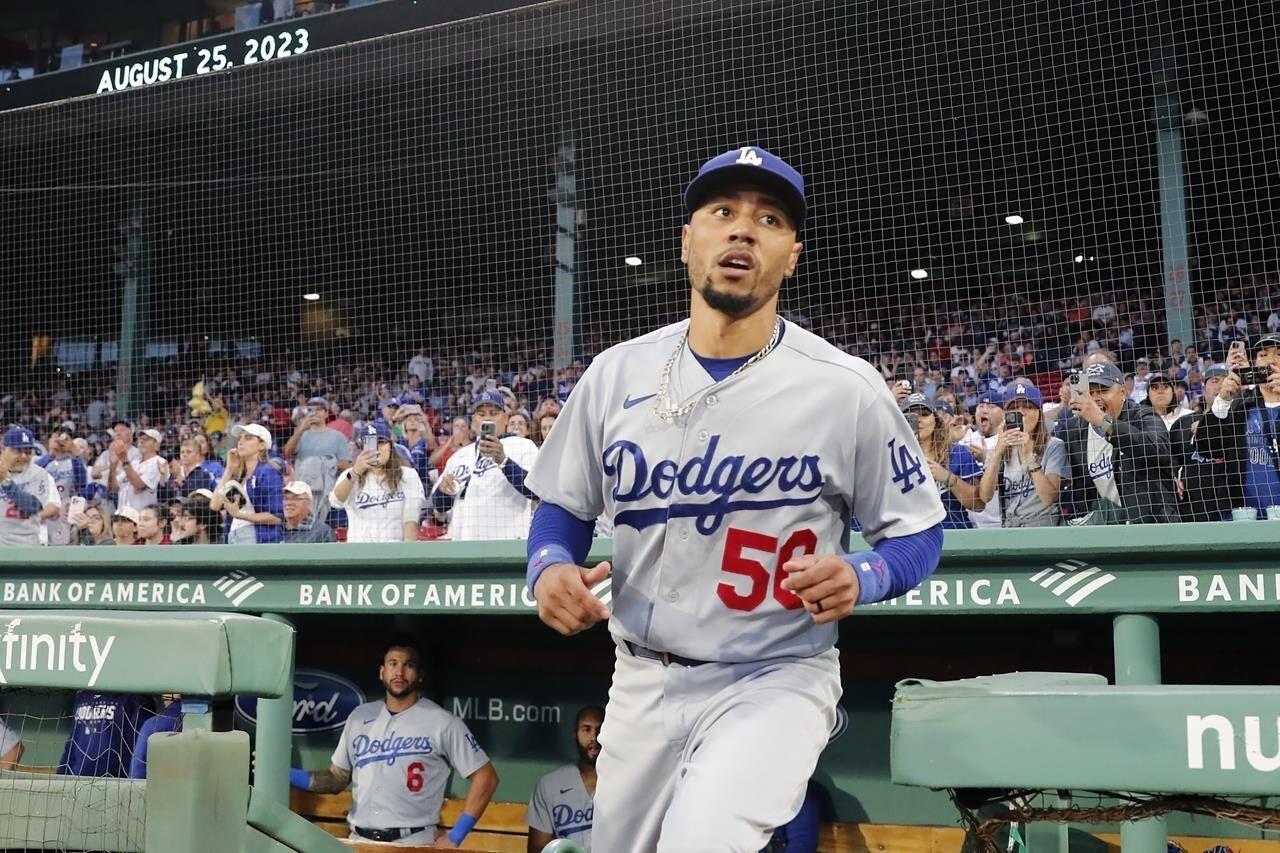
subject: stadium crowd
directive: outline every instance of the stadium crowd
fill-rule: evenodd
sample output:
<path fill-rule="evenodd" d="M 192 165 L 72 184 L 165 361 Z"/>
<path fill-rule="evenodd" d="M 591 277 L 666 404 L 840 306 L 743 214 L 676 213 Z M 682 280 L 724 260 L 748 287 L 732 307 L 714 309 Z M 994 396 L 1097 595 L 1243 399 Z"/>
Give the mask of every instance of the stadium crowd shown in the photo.
<path fill-rule="evenodd" d="M 152 366 L 138 416 L 121 417 L 106 372 L 56 373 L 47 386 L 0 395 L 0 417 L 9 424 L 0 461 L 0 502 L 9 523 L 0 525 L 0 542 L 90 545 L 495 539 L 525 536 L 535 496 L 524 487 L 524 475 L 590 358 L 556 369 L 525 344 L 517 362 L 488 340 L 459 356 L 418 349 L 391 366 L 325 358 L 311 365 L 243 359 L 207 365 L 175 358 Z M 1046 302 L 1012 298 L 952 311 L 919 312 L 896 326 L 832 315 L 817 321 L 795 312 L 783 314 L 877 366 L 918 432 L 925 459 L 905 462 L 901 476 L 934 480 L 948 508 L 947 527 L 1036 526 L 1280 517 L 1280 286 L 1260 284 L 1217 292 L 1199 309 L 1196 340 L 1164 342 L 1155 294 Z M 598 353 L 608 342 L 597 334 L 582 349 Z M 1263 377 L 1241 381 L 1246 367 L 1260 368 Z"/>

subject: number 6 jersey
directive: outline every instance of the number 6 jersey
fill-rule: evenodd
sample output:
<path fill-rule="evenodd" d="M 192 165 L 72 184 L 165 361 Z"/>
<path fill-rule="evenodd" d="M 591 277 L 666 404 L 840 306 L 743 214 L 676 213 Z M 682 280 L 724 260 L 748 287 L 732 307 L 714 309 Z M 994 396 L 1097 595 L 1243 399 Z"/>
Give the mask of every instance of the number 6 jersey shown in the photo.
<path fill-rule="evenodd" d="M 678 408 L 698 399 L 693 411 L 669 424 L 654 411 L 660 375 L 688 325 L 687 320 L 611 348 L 596 358 L 578 383 L 542 448 L 526 484 L 534 493 L 585 521 L 611 515 L 615 526 L 610 630 L 616 638 L 701 660 L 743 662 L 782 656 L 812 656 L 835 645 L 836 625 L 816 625 L 795 595 L 782 588 L 782 565 L 797 554 L 846 554 L 853 515 L 870 543 L 923 531 L 942 521 L 945 512 L 914 435 L 878 372 L 865 361 L 848 355 L 793 324 L 785 323 L 778 347 L 760 361 L 721 382 L 715 382 L 686 345 L 672 368 L 667 407 Z"/>
<path fill-rule="evenodd" d="M 359 705 L 346 720 L 340 740 L 332 756 L 331 763 L 352 773 L 353 805 L 347 819 L 351 825 L 369 829 L 383 829 L 437 825 L 451 768 L 467 778 L 490 760 L 463 721 L 426 698 L 398 714 L 391 714 L 382 700 Z"/>

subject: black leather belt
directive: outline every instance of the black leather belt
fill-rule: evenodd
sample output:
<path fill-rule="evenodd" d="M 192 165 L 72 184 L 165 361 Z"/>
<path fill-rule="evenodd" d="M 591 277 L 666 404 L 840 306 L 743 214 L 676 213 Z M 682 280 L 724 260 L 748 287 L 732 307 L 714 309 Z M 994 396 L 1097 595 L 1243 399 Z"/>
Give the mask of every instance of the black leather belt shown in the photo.
<path fill-rule="evenodd" d="M 629 641 L 625 644 L 634 657 L 656 660 L 666 666 L 674 663 L 683 666 L 692 667 L 706 664 L 710 661 L 697 660 L 666 652 L 659 652 Z"/>
<path fill-rule="evenodd" d="M 410 827 L 379 829 L 372 829 L 352 826 L 352 830 L 359 836 L 375 841 L 384 842 L 391 842 L 424 830 L 429 827 Z"/>

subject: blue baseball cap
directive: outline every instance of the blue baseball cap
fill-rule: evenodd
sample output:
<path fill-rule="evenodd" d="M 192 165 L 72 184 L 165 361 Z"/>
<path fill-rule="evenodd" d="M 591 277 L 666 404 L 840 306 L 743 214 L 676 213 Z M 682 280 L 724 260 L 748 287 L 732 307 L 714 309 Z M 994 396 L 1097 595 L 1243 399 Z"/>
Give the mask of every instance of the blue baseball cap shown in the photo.
<path fill-rule="evenodd" d="M 389 441 L 393 441 L 393 436 L 390 426 L 384 421 L 381 419 L 367 422 L 363 433 L 366 437 L 371 436 L 376 436 L 380 439 L 384 439 Z"/>
<path fill-rule="evenodd" d="M 979 396 L 978 404 L 988 404 L 1003 408 L 1003 396 L 993 391 L 988 391 Z"/>
<path fill-rule="evenodd" d="M 471 411 L 473 412 L 480 406 L 486 404 L 491 404 L 498 407 L 501 410 L 505 410 L 505 400 L 500 392 L 493 390 L 485 390 L 474 396 L 472 400 Z"/>
<path fill-rule="evenodd" d="M 16 449 L 36 449 L 37 446 L 35 438 L 31 431 L 21 426 L 15 426 L 7 430 L 3 439 L 3 446 Z"/>
<path fill-rule="evenodd" d="M 1225 365 L 1218 364 L 1207 369 L 1203 374 L 1202 379 L 1206 380 L 1219 377 L 1226 377 L 1230 371 Z"/>
<path fill-rule="evenodd" d="M 1026 400 L 1031 402 L 1038 408 L 1042 408 L 1044 404 L 1043 395 L 1036 386 L 1028 382 L 1016 382 L 1007 387 L 1004 394 L 1003 407 L 1007 408 L 1014 400 Z"/>
<path fill-rule="evenodd" d="M 684 198 L 686 213 L 691 215 L 711 193 L 728 185 L 741 184 L 759 185 L 777 194 L 791 218 L 796 233 L 801 230 L 808 212 L 804 194 L 804 181 L 800 173 L 779 157 L 763 148 L 745 146 L 732 149 L 705 162 L 685 189 Z"/>
<path fill-rule="evenodd" d="M 323 406 L 327 411 L 329 404 L 327 398 L 323 396 L 312 396 L 307 401 L 307 406 L 316 405 Z"/>
<path fill-rule="evenodd" d="M 931 413 L 937 412 L 934 404 L 929 400 L 927 396 L 921 393 L 915 393 L 904 398 L 900 406 L 901 409 L 904 413 L 913 408 L 922 408 L 927 410 Z"/>

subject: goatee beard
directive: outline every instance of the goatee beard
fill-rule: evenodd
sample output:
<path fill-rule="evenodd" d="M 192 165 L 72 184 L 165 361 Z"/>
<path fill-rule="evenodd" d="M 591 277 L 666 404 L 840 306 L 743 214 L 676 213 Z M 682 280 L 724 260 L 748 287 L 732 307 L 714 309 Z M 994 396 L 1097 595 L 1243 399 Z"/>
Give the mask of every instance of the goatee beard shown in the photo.
<path fill-rule="evenodd" d="M 752 294 L 738 294 L 717 290 L 708 280 L 699 291 L 706 304 L 712 309 L 735 319 L 740 319 L 750 315 L 759 307 L 760 303 Z"/>

